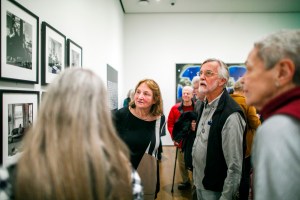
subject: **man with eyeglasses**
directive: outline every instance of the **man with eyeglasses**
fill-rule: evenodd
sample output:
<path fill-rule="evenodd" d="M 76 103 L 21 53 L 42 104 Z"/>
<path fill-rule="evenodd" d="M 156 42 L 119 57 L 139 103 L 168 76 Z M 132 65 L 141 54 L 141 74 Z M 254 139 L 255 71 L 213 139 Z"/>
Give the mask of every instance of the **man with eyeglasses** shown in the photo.
<path fill-rule="evenodd" d="M 228 69 L 225 63 L 217 59 L 209 59 L 204 61 L 199 72 L 200 80 L 199 88 L 205 95 L 205 103 L 200 107 L 199 116 L 196 124 L 192 124 L 192 130 L 196 130 L 196 137 L 194 143 L 192 152 L 193 162 L 193 174 L 194 184 L 196 187 L 198 200 L 209 200 L 226 199 L 231 200 L 235 198 L 238 191 L 242 173 L 242 166 L 245 148 L 243 139 L 246 124 L 243 112 L 241 108 L 229 95 L 226 89 L 226 85 L 229 78 L 229 74 Z"/>

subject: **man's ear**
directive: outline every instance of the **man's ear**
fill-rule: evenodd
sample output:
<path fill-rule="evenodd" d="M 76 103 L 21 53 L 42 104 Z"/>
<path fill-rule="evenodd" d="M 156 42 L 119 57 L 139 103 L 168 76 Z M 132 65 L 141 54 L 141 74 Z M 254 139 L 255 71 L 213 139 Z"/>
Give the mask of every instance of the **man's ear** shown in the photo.
<path fill-rule="evenodd" d="M 286 58 L 287 59 L 281 59 L 278 64 L 279 65 L 278 74 L 277 80 L 280 85 L 285 85 L 290 82 L 292 82 L 294 74 L 295 74 L 295 66 L 294 62 L 290 59 Z"/>
<path fill-rule="evenodd" d="M 219 85 L 220 86 L 224 86 L 222 85 L 226 84 L 226 79 L 222 78 L 220 79 L 218 80 L 220 80 Z"/>

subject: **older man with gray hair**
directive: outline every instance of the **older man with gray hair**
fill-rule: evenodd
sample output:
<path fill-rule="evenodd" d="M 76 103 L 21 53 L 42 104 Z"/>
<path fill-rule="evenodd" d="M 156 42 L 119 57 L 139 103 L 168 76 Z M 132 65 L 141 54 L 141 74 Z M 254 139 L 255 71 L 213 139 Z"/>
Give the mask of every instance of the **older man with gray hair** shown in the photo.
<path fill-rule="evenodd" d="M 196 137 L 194 143 L 192 152 L 193 162 L 193 177 L 197 192 L 197 198 L 200 200 L 217 200 L 221 199 L 232 200 L 238 192 L 241 178 L 244 153 L 245 149 L 243 145 L 243 140 L 246 124 L 243 112 L 241 108 L 229 95 L 226 89 L 226 85 L 229 78 L 229 73 L 226 64 L 220 60 L 216 59 L 209 59 L 203 62 L 199 75 L 200 77 L 200 89 L 205 95 L 206 99 L 205 103 L 201 106 L 196 126 Z"/>

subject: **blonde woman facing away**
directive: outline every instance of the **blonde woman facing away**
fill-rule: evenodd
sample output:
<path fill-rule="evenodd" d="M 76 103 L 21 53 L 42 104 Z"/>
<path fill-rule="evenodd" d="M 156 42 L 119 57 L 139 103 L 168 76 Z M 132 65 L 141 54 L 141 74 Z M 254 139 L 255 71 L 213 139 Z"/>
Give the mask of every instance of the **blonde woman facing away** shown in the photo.
<path fill-rule="evenodd" d="M 42 103 L 36 120 L 26 136 L 24 143 L 24 151 L 18 162 L 8 166 L 0 171 L 0 182 L 6 186 L 0 188 L 0 199 L 24 199 L 39 200 L 43 199 L 50 200 L 78 200 L 143 199 L 142 189 L 139 176 L 132 168 L 129 159 L 129 152 L 126 146 L 118 137 L 113 126 L 107 100 L 107 94 L 105 86 L 101 79 L 90 70 L 79 68 L 72 68 L 64 71 L 52 82 Z"/>

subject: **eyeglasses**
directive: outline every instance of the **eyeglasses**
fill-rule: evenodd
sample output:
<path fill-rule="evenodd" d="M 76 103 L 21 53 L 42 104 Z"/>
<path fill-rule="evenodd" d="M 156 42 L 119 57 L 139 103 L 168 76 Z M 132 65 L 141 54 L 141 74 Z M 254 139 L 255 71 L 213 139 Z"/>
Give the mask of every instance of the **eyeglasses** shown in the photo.
<path fill-rule="evenodd" d="M 199 75 L 200 77 L 203 73 L 205 77 L 211 77 L 217 73 L 212 72 L 214 71 L 208 70 L 206 71 L 200 71 Z"/>

